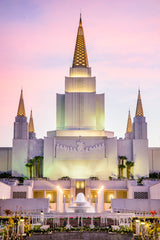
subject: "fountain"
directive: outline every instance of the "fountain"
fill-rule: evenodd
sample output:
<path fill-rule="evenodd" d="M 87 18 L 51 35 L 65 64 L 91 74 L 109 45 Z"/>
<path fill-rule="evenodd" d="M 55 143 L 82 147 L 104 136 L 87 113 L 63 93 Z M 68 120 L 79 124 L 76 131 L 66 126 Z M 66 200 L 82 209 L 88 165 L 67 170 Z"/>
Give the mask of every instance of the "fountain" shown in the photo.
<path fill-rule="evenodd" d="M 83 193 L 78 193 L 76 199 L 76 201 L 72 201 L 74 202 L 68 207 L 67 212 L 78 213 L 94 213 L 95 211 L 95 209 L 91 206 L 89 202 L 85 200 L 85 197 Z"/>

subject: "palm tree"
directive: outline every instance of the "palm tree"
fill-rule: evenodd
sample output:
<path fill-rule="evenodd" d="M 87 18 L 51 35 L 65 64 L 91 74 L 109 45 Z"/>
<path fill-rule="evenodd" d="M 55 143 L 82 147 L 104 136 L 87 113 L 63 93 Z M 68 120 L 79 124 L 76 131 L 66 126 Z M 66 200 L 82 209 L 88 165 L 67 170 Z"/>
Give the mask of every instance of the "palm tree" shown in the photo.
<path fill-rule="evenodd" d="M 118 168 L 119 166 L 119 172 L 120 174 L 119 175 L 122 180 L 123 178 L 123 170 L 125 167 L 125 165 L 121 164 L 119 164 Z"/>
<path fill-rule="evenodd" d="M 29 164 L 28 163 L 24 165 L 27 167 L 27 178 L 29 176 L 28 172 Z"/>
<path fill-rule="evenodd" d="M 42 176 L 43 178 L 43 156 L 39 156 L 40 162 L 40 171 L 39 169 L 40 173 L 39 172 L 41 178 Z"/>
<path fill-rule="evenodd" d="M 122 178 L 123 178 L 123 170 L 126 166 L 124 164 L 124 160 L 127 160 L 127 157 L 125 156 L 119 156 L 119 166 L 118 164 L 119 170 L 119 177 Z"/>
<path fill-rule="evenodd" d="M 131 171 L 131 167 L 135 166 L 134 165 L 134 162 L 132 161 L 128 161 L 126 162 L 127 172 L 127 179 L 130 179 Z"/>
<path fill-rule="evenodd" d="M 35 173 L 35 177 L 39 177 L 37 178 L 42 177 L 42 163 L 43 157 L 41 156 L 36 156 L 34 157 L 34 161 L 35 171 L 34 169 Z"/>
<path fill-rule="evenodd" d="M 33 158 L 32 161 L 32 168 L 33 174 L 33 178 L 35 178 L 36 174 L 36 165 L 35 158 Z"/>
<path fill-rule="evenodd" d="M 28 162 L 25 166 L 29 168 L 29 177 L 31 180 L 32 176 L 32 172 L 33 160 L 31 159 L 30 158 Z"/>

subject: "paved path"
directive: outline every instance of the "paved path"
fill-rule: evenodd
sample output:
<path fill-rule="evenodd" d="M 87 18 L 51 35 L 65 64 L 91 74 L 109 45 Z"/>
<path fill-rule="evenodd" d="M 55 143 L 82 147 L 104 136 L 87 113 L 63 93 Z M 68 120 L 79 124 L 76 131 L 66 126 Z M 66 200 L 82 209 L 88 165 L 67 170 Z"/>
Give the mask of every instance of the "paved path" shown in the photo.
<path fill-rule="evenodd" d="M 133 236 L 129 234 L 118 234 L 112 233 L 94 232 L 72 232 L 68 233 L 64 232 L 66 233 L 59 233 L 45 234 L 43 235 L 39 234 L 35 234 L 30 237 L 25 238 L 28 240 L 64 240 L 132 240 L 133 238 Z"/>

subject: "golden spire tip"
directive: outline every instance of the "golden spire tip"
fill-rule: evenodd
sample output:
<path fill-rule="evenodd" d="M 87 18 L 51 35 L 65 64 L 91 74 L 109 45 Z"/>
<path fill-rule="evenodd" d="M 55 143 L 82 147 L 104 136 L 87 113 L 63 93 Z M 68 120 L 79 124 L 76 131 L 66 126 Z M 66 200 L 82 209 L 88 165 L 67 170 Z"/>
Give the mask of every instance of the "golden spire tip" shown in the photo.
<path fill-rule="evenodd" d="M 21 91 L 19 103 L 17 114 L 17 116 L 25 116 L 25 110 L 23 96 L 23 91 L 21 88 Z"/>
<path fill-rule="evenodd" d="M 81 14 L 80 12 L 80 17 L 79 26 L 82 26 L 82 21 Z"/>
<path fill-rule="evenodd" d="M 133 130 L 131 117 L 130 110 L 130 108 L 128 114 L 128 119 L 127 126 L 126 133 L 131 133 Z"/>
<path fill-rule="evenodd" d="M 144 116 L 143 111 L 142 103 L 141 99 L 140 88 L 138 91 L 137 107 L 136 108 L 136 116 Z"/>
<path fill-rule="evenodd" d="M 34 127 L 33 118 L 32 114 L 32 110 L 31 110 L 29 124 L 29 132 L 33 132 L 34 133 L 35 132 Z"/>
<path fill-rule="evenodd" d="M 85 42 L 83 29 L 82 24 L 81 13 L 80 15 L 79 25 L 78 29 L 76 42 L 74 54 L 72 67 L 89 67 L 87 53 Z"/>

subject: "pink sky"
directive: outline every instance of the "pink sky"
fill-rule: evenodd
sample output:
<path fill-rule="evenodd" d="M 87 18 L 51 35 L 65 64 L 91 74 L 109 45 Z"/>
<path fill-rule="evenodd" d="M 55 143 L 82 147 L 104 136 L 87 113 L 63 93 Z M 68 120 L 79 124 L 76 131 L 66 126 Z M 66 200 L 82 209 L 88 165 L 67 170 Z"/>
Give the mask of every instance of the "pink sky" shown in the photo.
<path fill-rule="evenodd" d="M 133 1 L 125 0 L 83 0 L 79 1 L 73 0 L 6 0 L 0 2 L 0 77 L 1 81 L 0 96 L 1 101 L 0 136 L 0 146 L 12 146 L 13 124 L 17 111 L 21 87 L 23 89 L 26 113 L 29 118 L 31 108 L 32 108 L 34 121 L 36 132 L 38 138 L 43 138 L 48 130 L 54 130 L 56 126 L 56 93 L 64 93 L 64 77 L 68 75 L 73 56 L 80 12 L 82 12 L 82 18 L 89 61 L 89 64 L 92 68 L 92 72 L 97 78 L 97 93 L 105 92 L 106 98 L 106 129 L 115 132 L 115 136 L 123 138 L 126 128 L 129 107 L 134 118 L 138 91 L 140 86 L 144 113 L 148 124 L 148 137 L 150 146 L 160 146 L 160 129 L 159 125 L 160 119 L 160 20 L 160 0 L 137 0 Z"/>

